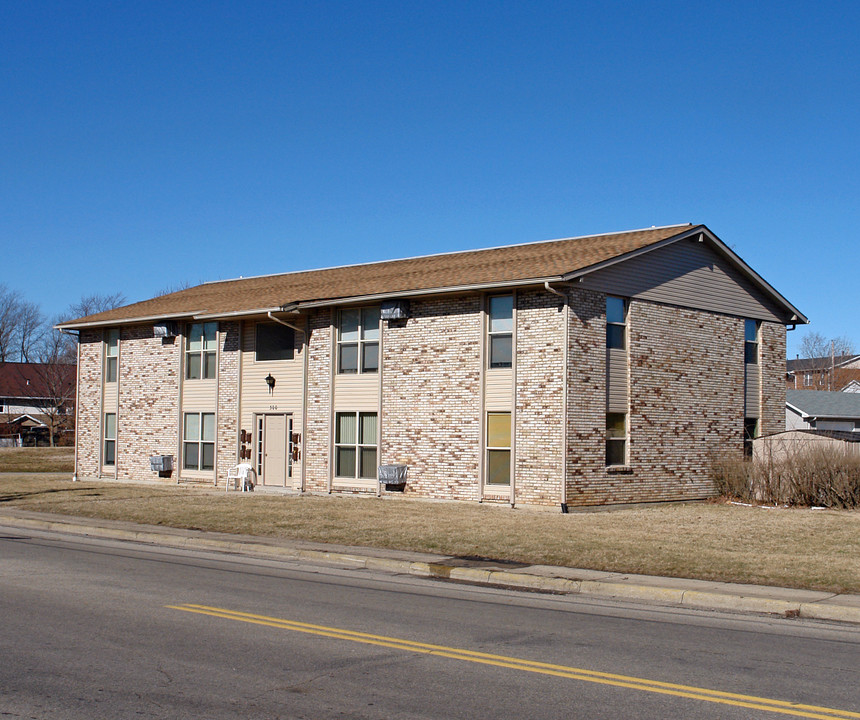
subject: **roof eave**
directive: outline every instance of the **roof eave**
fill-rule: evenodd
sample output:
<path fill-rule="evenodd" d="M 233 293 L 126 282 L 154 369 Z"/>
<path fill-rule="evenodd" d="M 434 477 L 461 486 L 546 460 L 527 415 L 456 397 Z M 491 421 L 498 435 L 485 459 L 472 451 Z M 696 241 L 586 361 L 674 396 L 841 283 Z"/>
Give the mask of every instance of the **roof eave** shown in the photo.
<path fill-rule="evenodd" d="M 380 301 L 390 299 L 461 293 L 488 291 L 542 285 L 547 282 L 564 282 L 562 276 L 557 275 L 547 277 L 520 279 L 500 282 L 467 284 L 469 285 L 446 286 L 416 290 L 378 293 L 356 296 L 346 296 L 335 298 L 287 303 L 278 309 L 283 312 L 294 312 L 338 305 Z"/>

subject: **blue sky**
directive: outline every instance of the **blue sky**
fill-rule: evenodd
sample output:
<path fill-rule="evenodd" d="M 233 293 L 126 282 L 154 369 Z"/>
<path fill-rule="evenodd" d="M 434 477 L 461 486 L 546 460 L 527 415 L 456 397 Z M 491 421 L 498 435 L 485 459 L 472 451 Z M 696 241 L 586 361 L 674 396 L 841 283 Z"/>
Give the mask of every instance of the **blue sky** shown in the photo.
<path fill-rule="evenodd" d="M 798 2 L 207 2 L 5 2 L 0 9 L 0 238 L 4 282 L 54 316 L 85 294 L 123 292 L 131 302 L 186 283 L 687 222 L 706 224 L 813 321 L 812 330 L 860 341 L 853 310 L 860 250 L 855 235 L 860 213 L 860 3 Z M 805 329 L 788 334 L 791 358 Z"/>

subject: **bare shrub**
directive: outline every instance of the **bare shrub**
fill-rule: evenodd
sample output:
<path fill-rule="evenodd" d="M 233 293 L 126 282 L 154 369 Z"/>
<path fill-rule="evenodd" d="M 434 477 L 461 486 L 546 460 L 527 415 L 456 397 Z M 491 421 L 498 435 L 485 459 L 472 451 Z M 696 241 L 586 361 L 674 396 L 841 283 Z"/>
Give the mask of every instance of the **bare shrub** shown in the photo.
<path fill-rule="evenodd" d="M 766 460 L 749 461 L 733 456 L 715 456 L 711 461 L 709 472 L 718 492 L 724 497 L 745 502 L 755 502 L 803 507 L 812 506 L 849 509 L 860 507 L 860 456 L 844 448 L 829 446 L 811 446 L 786 453 L 777 460 L 770 457 Z"/>

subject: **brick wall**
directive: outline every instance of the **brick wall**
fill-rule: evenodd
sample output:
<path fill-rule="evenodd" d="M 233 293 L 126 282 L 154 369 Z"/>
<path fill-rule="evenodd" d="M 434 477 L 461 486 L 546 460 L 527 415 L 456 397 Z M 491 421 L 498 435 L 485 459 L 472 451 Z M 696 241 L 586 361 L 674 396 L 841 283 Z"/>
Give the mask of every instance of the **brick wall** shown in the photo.
<path fill-rule="evenodd" d="M 117 479 L 144 480 L 157 480 L 160 476 L 151 470 L 149 458 L 154 455 L 174 455 L 174 479 L 177 475 L 180 459 L 177 451 L 178 433 L 178 379 L 180 338 L 154 338 L 152 325 L 122 327 L 120 341 L 120 357 L 118 370 L 119 388 L 119 410 L 117 422 Z"/>
<path fill-rule="evenodd" d="M 78 356 L 79 370 L 78 402 L 76 426 L 77 462 L 76 475 L 81 478 L 90 478 L 97 477 L 99 472 L 100 446 L 101 383 L 102 369 L 102 330 L 81 330 L 79 338 L 79 352 Z"/>
<path fill-rule="evenodd" d="M 237 463 L 238 437 L 238 407 L 240 338 L 240 324 L 236 322 L 220 322 L 219 327 L 220 351 L 218 357 L 218 383 L 216 445 L 216 475 L 219 483 L 225 483 L 228 470 Z"/>
<path fill-rule="evenodd" d="M 303 439 L 303 460 L 306 476 L 305 490 L 316 492 L 328 491 L 331 438 L 329 428 L 331 415 L 332 335 L 331 310 L 323 309 L 314 313 L 309 319 L 308 358 L 308 388 L 306 433 Z"/>
<path fill-rule="evenodd" d="M 767 435 L 784 431 L 786 427 L 785 413 L 786 387 L 783 380 L 785 376 L 786 330 L 784 326 L 778 324 L 765 322 L 761 324 L 760 339 L 760 361 L 762 370 L 760 435 Z"/>
<path fill-rule="evenodd" d="M 571 325 L 570 445 L 568 495 L 570 505 L 663 501 L 701 498 L 714 494 L 707 473 L 710 452 L 742 452 L 744 393 L 744 319 L 632 300 L 630 304 L 628 323 L 630 389 L 628 463 L 624 469 L 606 468 L 604 454 L 605 405 L 603 384 L 605 376 L 604 296 L 596 292 L 587 298 L 581 290 Z"/>
<path fill-rule="evenodd" d="M 567 479 L 566 495 L 568 503 L 574 505 L 597 504 L 608 501 L 610 494 L 609 479 L 605 471 L 606 374 L 605 295 L 573 286 L 570 291 L 568 366 Z"/>
<path fill-rule="evenodd" d="M 468 297 L 412 302 L 412 316 L 407 321 L 388 325 L 384 329 L 382 442 L 379 455 L 381 463 L 404 463 L 408 465 L 407 493 L 425 497 L 465 500 L 478 500 L 478 472 L 481 447 L 481 342 L 480 297 Z"/>
<path fill-rule="evenodd" d="M 564 316 L 562 299 L 545 291 L 519 293 L 517 298 L 516 403 L 516 457 L 515 502 L 531 504 L 557 504 L 561 501 L 562 465 Z"/>

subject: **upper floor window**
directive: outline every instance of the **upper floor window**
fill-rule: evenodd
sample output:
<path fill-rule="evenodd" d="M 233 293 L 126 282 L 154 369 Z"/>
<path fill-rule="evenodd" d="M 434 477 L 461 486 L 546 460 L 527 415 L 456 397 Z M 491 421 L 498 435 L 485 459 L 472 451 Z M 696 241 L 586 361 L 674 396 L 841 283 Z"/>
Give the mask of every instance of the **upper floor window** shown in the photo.
<path fill-rule="evenodd" d="M 295 333 L 293 329 L 278 323 L 256 323 L 255 358 L 257 362 L 266 361 L 294 359 Z"/>
<path fill-rule="evenodd" d="M 513 295 L 489 297 L 488 310 L 489 368 L 511 368 L 513 348 L 512 344 L 513 324 Z"/>
<path fill-rule="evenodd" d="M 606 348 L 622 349 L 626 349 L 626 324 L 627 304 L 624 298 L 613 296 L 607 296 L 606 301 Z"/>
<path fill-rule="evenodd" d="M 759 360 L 759 323 L 755 320 L 747 319 L 745 322 L 745 363 L 750 364 L 758 364 Z"/>
<path fill-rule="evenodd" d="M 378 308 L 351 308 L 341 310 L 339 314 L 337 338 L 338 350 L 338 374 L 378 373 L 379 361 L 380 312 Z"/>
<path fill-rule="evenodd" d="M 105 341 L 105 382 L 117 382 L 119 342 L 119 329 L 111 329 L 107 331 Z"/>
<path fill-rule="evenodd" d="M 805 373 L 804 376 L 804 383 L 803 381 L 804 386 L 811 386 L 813 383 L 813 374 L 811 373 Z"/>
<path fill-rule="evenodd" d="M 186 379 L 210 379 L 216 377 L 217 335 L 217 322 L 208 323 L 193 323 L 188 326 L 186 344 Z"/>

